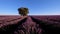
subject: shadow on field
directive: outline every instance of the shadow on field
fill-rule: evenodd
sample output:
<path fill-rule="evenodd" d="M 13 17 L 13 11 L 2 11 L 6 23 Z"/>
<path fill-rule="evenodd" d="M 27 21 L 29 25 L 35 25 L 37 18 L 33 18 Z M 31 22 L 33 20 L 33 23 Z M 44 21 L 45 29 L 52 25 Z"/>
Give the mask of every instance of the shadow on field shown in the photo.
<path fill-rule="evenodd" d="M 27 19 L 28 18 L 24 18 L 24 19 L 20 21 L 16 24 L 13 24 L 5 26 L 1 28 L 0 29 L 0 34 L 13 34 L 13 32 L 17 30 L 19 25 L 20 25 L 26 21 Z"/>
<path fill-rule="evenodd" d="M 60 34 L 60 27 L 54 27 L 53 24 L 49 24 L 49 25 L 45 22 L 42 21 L 35 18 L 31 17 L 34 22 L 36 22 L 37 25 L 38 23 L 40 27 L 43 31 L 42 34 L 58 34 L 59 33 Z"/>

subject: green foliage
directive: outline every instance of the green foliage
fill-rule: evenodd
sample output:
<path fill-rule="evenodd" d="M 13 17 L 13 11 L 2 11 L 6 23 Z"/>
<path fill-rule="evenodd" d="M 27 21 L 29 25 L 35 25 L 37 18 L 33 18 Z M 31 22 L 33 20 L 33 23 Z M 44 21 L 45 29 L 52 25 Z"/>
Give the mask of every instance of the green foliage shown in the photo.
<path fill-rule="evenodd" d="M 25 16 L 29 13 L 28 8 L 20 7 L 22 8 L 18 8 L 19 13 L 21 16 Z"/>

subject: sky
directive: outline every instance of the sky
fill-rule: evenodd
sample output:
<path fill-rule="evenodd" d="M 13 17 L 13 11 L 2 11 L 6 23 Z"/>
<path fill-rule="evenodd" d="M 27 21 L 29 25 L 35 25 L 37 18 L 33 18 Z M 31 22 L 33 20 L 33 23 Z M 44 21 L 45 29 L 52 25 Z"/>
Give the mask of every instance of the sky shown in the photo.
<path fill-rule="evenodd" d="M 17 9 L 21 7 L 27 7 L 29 10 L 29 14 L 27 15 L 60 15 L 60 0 L 0 0 L 0 15 L 19 15 L 18 12 L 18 10 Z"/>

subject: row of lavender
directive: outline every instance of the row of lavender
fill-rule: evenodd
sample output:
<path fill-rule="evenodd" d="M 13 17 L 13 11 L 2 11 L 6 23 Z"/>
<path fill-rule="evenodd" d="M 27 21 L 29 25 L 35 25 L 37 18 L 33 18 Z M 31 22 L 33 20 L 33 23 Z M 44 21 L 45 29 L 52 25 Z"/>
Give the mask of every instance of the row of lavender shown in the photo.
<path fill-rule="evenodd" d="M 55 26 L 60 27 L 60 16 L 31 16 L 33 17 L 46 23 L 47 24 L 53 24 L 53 26 Z"/>
<path fill-rule="evenodd" d="M 22 17 L 18 16 L 0 16 L 0 27 L 4 26 L 5 25 L 17 23 Z"/>
<path fill-rule="evenodd" d="M 25 22 L 18 26 L 18 28 L 15 32 L 14 30 L 14 34 L 42 34 L 42 30 L 39 26 L 39 24 L 36 24 L 36 23 L 32 21 L 31 17 L 27 17 L 27 20 Z"/>

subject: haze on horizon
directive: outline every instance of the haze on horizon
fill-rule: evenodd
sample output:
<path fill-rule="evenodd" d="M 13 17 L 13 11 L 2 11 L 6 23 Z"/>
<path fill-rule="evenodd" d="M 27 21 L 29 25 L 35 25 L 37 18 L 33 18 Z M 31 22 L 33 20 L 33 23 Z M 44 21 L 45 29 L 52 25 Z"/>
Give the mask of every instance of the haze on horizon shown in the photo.
<path fill-rule="evenodd" d="M 25 7 L 29 8 L 29 15 L 60 15 L 60 0 L 0 0 L 0 15 L 19 15 L 17 9 L 20 7 Z"/>

